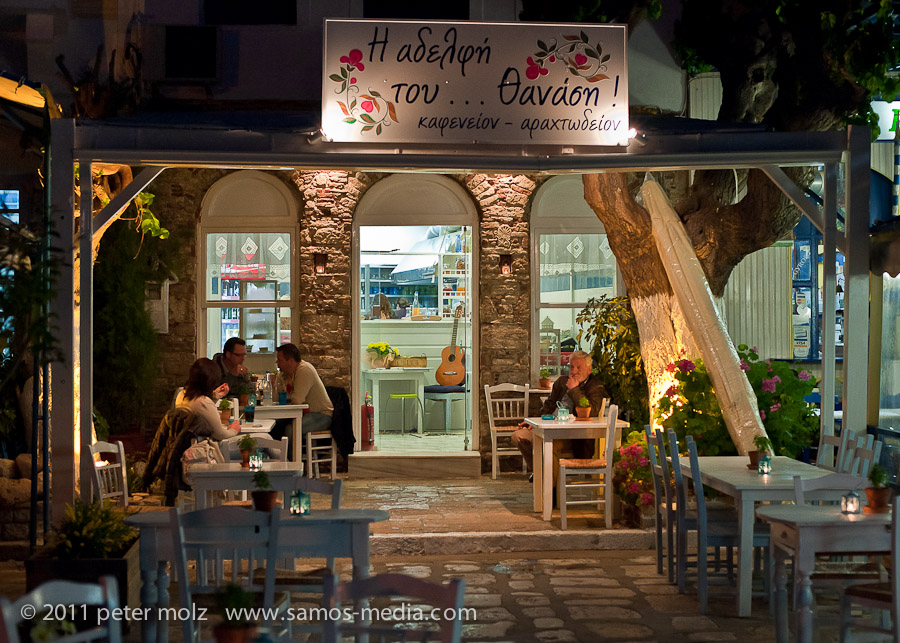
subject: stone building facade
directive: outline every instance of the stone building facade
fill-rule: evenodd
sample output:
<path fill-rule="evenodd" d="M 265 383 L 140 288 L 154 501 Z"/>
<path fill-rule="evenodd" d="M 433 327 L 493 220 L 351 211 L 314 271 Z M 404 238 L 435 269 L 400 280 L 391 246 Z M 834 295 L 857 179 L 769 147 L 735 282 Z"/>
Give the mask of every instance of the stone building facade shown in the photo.
<path fill-rule="evenodd" d="M 540 180 L 526 175 L 478 174 L 449 176 L 471 199 L 478 216 L 476 231 L 478 239 L 474 278 L 478 280 L 478 313 L 479 353 L 473 369 L 479 379 L 471 389 L 478 402 L 475 412 L 473 447 L 482 451 L 482 462 L 489 466 L 490 446 L 483 395 L 476 395 L 483 385 L 502 382 L 527 383 L 530 378 L 531 295 L 529 209 Z M 299 205 L 299 251 L 291 263 L 298 276 L 297 308 L 299 333 L 293 339 L 305 357 L 315 365 L 325 383 L 352 389 L 352 326 L 354 322 L 352 282 L 352 232 L 354 213 L 366 191 L 390 174 L 321 170 L 271 173 L 295 192 Z M 158 338 L 162 366 L 154 386 L 160 391 L 173 391 L 182 384 L 198 350 L 198 278 L 200 246 L 198 232 L 204 196 L 216 182 L 228 175 L 228 171 L 204 169 L 172 169 L 161 174 L 147 190 L 155 194 L 154 211 L 180 248 L 183 260 L 177 270 L 178 282 L 169 289 L 169 332 Z M 329 258 L 324 275 L 314 272 L 313 255 L 322 253 Z M 498 265 L 502 254 L 511 256 L 512 274 L 502 275 Z M 154 409 L 148 427 L 157 427 L 168 401 Z"/>

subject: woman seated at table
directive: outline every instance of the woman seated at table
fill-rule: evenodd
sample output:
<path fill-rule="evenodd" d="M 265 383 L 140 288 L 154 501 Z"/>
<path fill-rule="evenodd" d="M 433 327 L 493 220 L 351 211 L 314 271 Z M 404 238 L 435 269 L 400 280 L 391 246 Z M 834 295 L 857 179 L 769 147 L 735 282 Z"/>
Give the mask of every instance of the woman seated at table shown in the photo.
<path fill-rule="evenodd" d="M 185 407 L 192 411 L 198 419 L 198 435 L 220 441 L 236 435 L 241 431 L 240 423 L 236 421 L 232 422 L 227 428 L 222 425 L 220 415 L 217 409 L 217 400 L 228 392 L 227 385 L 217 388 L 221 377 L 220 370 L 214 361 L 207 358 L 200 358 L 193 363 L 190 369 L 188 378 L 183 391 L 176 398 L 176 407 Z"/>

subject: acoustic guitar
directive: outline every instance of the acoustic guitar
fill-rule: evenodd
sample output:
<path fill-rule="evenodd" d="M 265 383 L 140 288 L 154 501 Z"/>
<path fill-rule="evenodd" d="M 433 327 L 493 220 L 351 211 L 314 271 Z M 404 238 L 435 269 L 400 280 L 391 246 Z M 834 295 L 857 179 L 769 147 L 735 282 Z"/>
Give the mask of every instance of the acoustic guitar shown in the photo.
<path fill-rule="evenodd" d="M 455 311 L 453 328 L 450 345 L 442 350 L 441 357 L 441 363 L 437 369 L 435 375 L 435 380 L 439 385 L 450 386 L 456 386 L 462 384 L 465 378 L 465 372 L 464 353 L 456 342 L 459 321 L 463 313 L 463 306 L 460 304 Z"/>

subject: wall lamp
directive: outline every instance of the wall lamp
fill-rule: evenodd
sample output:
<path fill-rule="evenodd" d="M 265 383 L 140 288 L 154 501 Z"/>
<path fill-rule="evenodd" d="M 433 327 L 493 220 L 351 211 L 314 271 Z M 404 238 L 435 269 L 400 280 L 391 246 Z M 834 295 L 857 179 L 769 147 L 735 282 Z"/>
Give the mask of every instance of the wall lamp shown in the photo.
<path fill-rule="evenodd" d="M 508 276 L 512 274 L 512 256 L 509 254 L 499 254 L 499 270 L 501 275 Z"/>
<path fill-rule="evenodd" d="M 314 270 L 315 274 L 325 274 L 326 270 L 327 260 L 327 255 L 323 253 L 314 253 L 313 257 L 314 265 Z"/>

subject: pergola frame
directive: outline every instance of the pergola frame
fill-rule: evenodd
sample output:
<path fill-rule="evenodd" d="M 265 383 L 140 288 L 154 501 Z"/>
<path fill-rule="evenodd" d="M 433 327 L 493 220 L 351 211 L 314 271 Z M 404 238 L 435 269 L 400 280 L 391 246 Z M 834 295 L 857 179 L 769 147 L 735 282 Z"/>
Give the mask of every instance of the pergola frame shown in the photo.
<path fill-rule="evenodd" d="M 89 453 L 93 402 L 93 262 L 82 260 L 77 276 L 73 267 L 77 248 L 83 258 L 91 258 L 94 235 L 121 214 L 130 201 L 166 168 L 196 167 L 238 169 L 325 170 L 446 173 L 477 172 L 544 174 L 712 169 L 762 169 L 824 234 L 823 328 L 834 328 L 836 283 L 834 250 L 839 247 L 845 256 L 844 426 L 865 426 L 868 372 L 869 312 L 869 203 L 870 140 L 868 128 L 851 127 L 845 132 L 772 133 L 768 132 L 716 132 L 686 135 L 648 135 L 626 147 L 564 146 L 522 146 L 483 144 L 444 146 L 372 144 L 332 144 L 309 132 L 118 125 L 102 122 L 53 119 L 51 132 L 52 218 L 63 265 L 56 288 L 53 310 L 61 332 L 60 345 L 65 362 L 53 364 L 51 426 L 62 428 L 51 434 L 53 477 L 52 511 L 55 522 L 76 493 L 74 429 L 76 395 L 80 398 L 81 454 Z M 92 164 L 123 164 L 146 168 L 96 216 L 91 213 L 91 199 L 81 199 L 80 214 L 74 211 L 74 163 L 80 166 L 81 194 L 90 194 Z M 824 215 L 783 172 L 780 167 L 825 165 Z M 833 333 L 823 333 L 822 400 L 834 399 L 835 346 Z M 845 162 L 845 235 L 839 235 L 836 226 L 837 165 Z M 80 468 L 83 495 L 89 495 L 92 462 L 83 456 Z M 832 405 L 822 404 L 822 432 L 833 433 L 834 411 Z M 80 288 L 80 307 L 76 326 L 76 286 Z M 76 353 L 80 358 L 80 372 L 74 370 Z M 78 220 L 91 222 L 90 226 L 76 226 Z"/>

